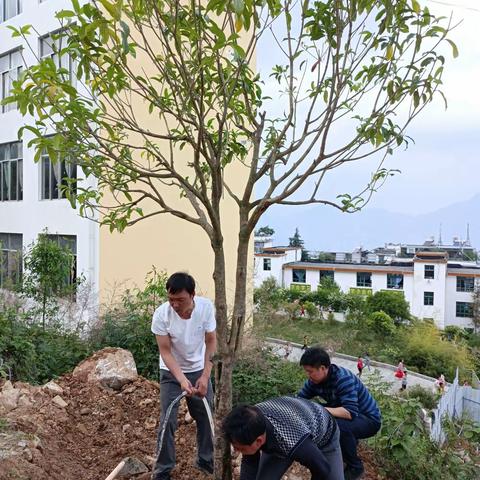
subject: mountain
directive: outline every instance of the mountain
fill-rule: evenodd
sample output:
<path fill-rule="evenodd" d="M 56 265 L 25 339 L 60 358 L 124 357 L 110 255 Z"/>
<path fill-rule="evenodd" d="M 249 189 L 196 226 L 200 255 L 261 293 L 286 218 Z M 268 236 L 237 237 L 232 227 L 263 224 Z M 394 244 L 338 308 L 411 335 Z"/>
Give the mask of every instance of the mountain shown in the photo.
<path fill-rule="evenodd" d="M 357 247 L 371 248 L 381 246 L 386 242 L 397 243 L 422 243 L 432 235 L 438 240 L 440 224 L 442 224 L 442 239 L 444 244 L 451 243 L 454 235 L 466 239 L 466 224 L 470 223 L 470 238 L 473 246 L 480 246 L 480 194 L 466 201 L 459 202 L 426 214 L 418 215 L 399 214 L 378 208 L 369 208 L 353 214 L 342 213 L 331 207 L 316 205 L 294 207 L 288 206 L 276 206 L 265 212 L 258 226 L 268 225 L 275 230 L 274 245 L 287 245 L 289 237 L 293 236 L 296 226 L 308 250 L 341 251 L 349 251 Z"/>

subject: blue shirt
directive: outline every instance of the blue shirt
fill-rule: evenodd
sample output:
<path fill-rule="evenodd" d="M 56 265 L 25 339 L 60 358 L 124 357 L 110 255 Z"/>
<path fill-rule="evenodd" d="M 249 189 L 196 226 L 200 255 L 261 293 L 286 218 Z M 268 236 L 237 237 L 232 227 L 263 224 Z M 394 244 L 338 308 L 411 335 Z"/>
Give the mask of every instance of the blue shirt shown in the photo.
<path fill-rule="evenodd" d="M 381 422 L 381 416 L 380 411 L 376 402 L 368 390 L 356 375 L 346 368 L 331 364 L 329 368 L 327 377 L 324 382 L 316 384 L 309 379 L 305 383 L 303 387 L 298 394 L 299 397 L 309 399 L 318 396 L 324 400 L 323 406 L 335 408 L 342 407 L 350 412 L 352 419 L 361 414 L 374 420 Z"/>

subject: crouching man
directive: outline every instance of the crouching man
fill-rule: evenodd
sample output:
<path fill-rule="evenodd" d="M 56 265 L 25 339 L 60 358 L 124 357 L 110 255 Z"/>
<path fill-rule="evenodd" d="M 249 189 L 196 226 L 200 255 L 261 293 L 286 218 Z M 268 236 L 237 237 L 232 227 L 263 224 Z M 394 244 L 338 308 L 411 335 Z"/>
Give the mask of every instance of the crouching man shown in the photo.
<path fill-rule="evenodd" d="M 331 363 L 328 353 L 320 347 L 313 347 L 306 350 L 299 361 L 308 376 L 308 379 L 298 394 L 299 398 L 310 399 L 318 396 L 322 399 L 326 410 L 335 417 L 340 431 L 340 443 L 345 466 L 345 480 L 358 480 L 363 476 L 364 470 L 363 464 L 357 453 L 357 446 L 358 440 L 374 436 L 381 427 L 381 415 L 377 403 L 368 390 L 357 376 L 349 370 Z"/>
<path fill-rule="evenodd" d="M 280 480 L 293 462 L 297 461 L 309 469 L 313 480 L 344 480 L 342 457 L 339 442 L 339 430 L 333 417 L 320 405 L 300 398 L 278 397 L 253 406 L 249 405 L 239 406 L 233 409 L 224 420 L 223 429 L 226 438 L 238 452 L 242 453 L 242 459 L 240 480 Z"/>

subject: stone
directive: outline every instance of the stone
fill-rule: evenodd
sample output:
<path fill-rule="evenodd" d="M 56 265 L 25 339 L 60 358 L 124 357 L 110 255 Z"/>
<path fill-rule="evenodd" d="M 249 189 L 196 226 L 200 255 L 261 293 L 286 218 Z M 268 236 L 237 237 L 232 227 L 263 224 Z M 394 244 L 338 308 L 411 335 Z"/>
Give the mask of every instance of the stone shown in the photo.
<path fill-rule="evenodd" d="M 106 348 L 97 352 L 93 355 L 79 364 L 73 371 L 73 376 L 85 381 L 96 383 L 108 388 L 119 391 L 123 386 L 136 380 L 138 377 L 136 366 L 131 352 L 118 348 Z"/>
<path fill-rule="evenodd" d="M 157 425 L 157 419 L 154 417 L 150 417 L 146 419 L 144 424 L 146 429 L 152 430 L 150 429 L 155 429 Z"/>
<path fill-rule="evenodd" d="M 144 407 L 153 403 L 153 400 L 149 398 L 148 398 L 139 402 L 139 406 L 142 407 Z"/>
<path fill-rule="evenodd" d="M 56 395 L 52 400 L 53 404 L 54 403 L 61 408 L 66 408 L 68 404 L 63 398 L 58 395 Z"/>
<path fill-rule="evenodd" d="M 7 412 L 15 409 L 18 405 L 18 401 L 21 394 L 20 390 L 14 388 L 13 384 L 7 380 L 4 385 L 0 393 L 0 410 L 4 410 Z"/>
<path fill-rule="evenodd" d="M 62 395 L 64 392 L 63 388 L 61 387 L 56 383 L 52 380 L 42 386 L 42 389 L 50 393 L 57 395 Z"/>
<path fill-rule="evenodd" d="M 185 423 L 188 424 L 192 423 L 194 420 L 188 411 L 187 412 L 185 415 Z"/>

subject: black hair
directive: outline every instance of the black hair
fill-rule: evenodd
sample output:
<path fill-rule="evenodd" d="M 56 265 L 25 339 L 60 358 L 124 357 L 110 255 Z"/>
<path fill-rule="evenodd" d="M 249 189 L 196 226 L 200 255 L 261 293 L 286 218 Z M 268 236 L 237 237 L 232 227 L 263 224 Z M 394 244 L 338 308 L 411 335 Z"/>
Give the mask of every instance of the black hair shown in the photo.
<path fill-rule="evenodd" d="M 192 296 L 195 292 L 195 281 L 192 276 L 184 272 L 176 272 L 169 277 L 166 283 L 166 289 L 168 293 L 175 294 L 185 290 Z"/>
<path fill-rule="evenodd" d="M 306 349 L 302 356 L 300 360 L 300 366 L 310 366 L 315 368 L 319 368 L 320 366 L 324 366 L 328 368 L 331 364 L 329 355 L 323 348 L 317 347 L 311 347 Z"/>
<path fill-rule="evenodd" d="M 250 445 L 261 435 L 266 432 L 266 420 L 262 412 L 256 406 L 248 405 L 241 405 L 234 408 L 226 417 L 223 422 L 222 427 L 223 433 L 227 441 L 237 443 L 241 445 Z"/>

